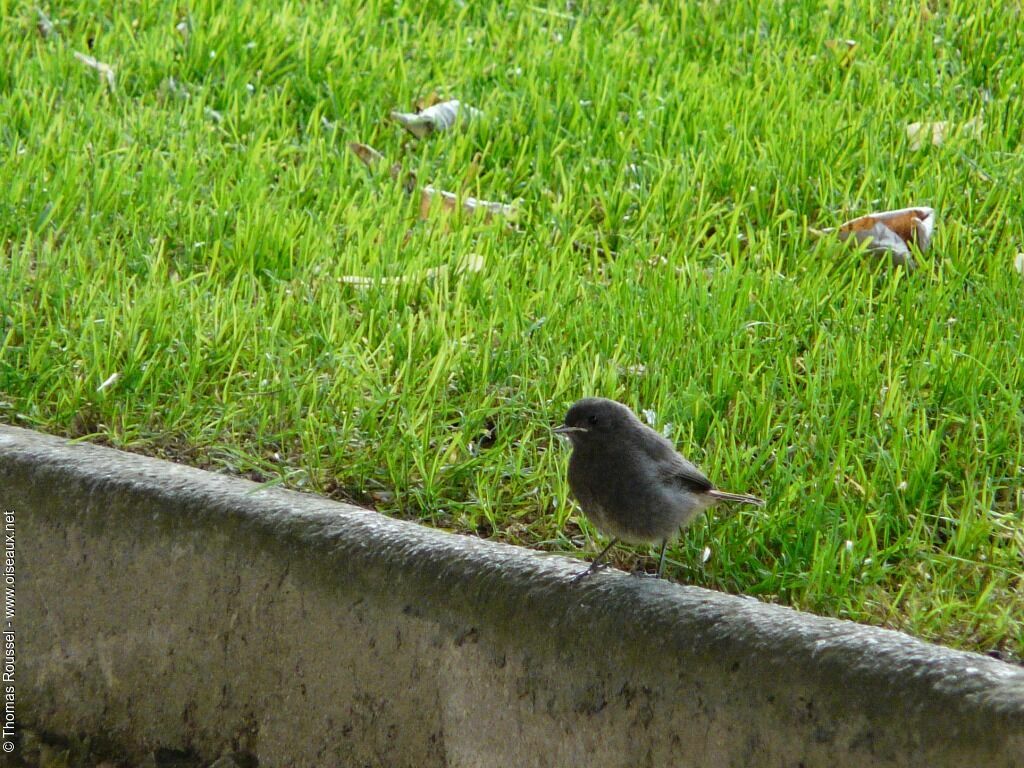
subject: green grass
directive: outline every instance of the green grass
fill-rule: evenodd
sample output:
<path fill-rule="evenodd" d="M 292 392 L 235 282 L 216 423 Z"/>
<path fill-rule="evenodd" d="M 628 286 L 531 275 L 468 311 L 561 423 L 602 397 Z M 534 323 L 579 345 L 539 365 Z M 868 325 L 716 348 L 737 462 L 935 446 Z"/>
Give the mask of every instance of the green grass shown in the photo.
<path fill-rule="evenodd" d="M 548 431 L 575 398 L 598 393 L 656 413 L 656 423 L 722 487 L 764 495 L 766 510 L 722 510 L 692 528 L 670 552 L 671 578 L 900 629 L 961 647 L 1024 655 L 1024 378 L 1021 373 L 1024 281 L 1012 264 L 1024 241 L 1021 211 L 1024 42 L 1017 3 L 939 2 L 923 17 L 918 3 L 689 2 L 681 12 L 670 3 L 209 2 L 118 3 L 70 0 L 49 8 L 58 34 L 40 37 L 33 4 L 0 2 L 0 260 L 0 420 L 374 505 L 385 513 L 547 550 L 594 552 L 593 531 L 567 499 L 566 450 Z M 914 275 L 809 232 L 864 213 L 915 204 L 938 209 L 938 234 Z M 371 174 L 346 148 L 350 140 L 369 143 L 427 183 L 490 200 L 522 200 L 516 228 L 436 215 L 420 222 L 417 201 L 386 174 Z M 413 141 L 385 117 L 433 91 L 486 112 L 470 129 Z M 952 134 L 941 147 L 910 151 L 904 125 L 915 120 L 964 122 L 983 114 L 981 138 Z M 89 48 L 118 72 L 113 93 L 72 54 Z M 470 253 L 483 257 L 483 271 L 417 279 L 429 268 L 462 263 Z M 361 289 L 339 281 L 343 275 L 410 276 L 409 282 Z M 859 42 L 846 65 L 825 44 L 836 37 Z"/>

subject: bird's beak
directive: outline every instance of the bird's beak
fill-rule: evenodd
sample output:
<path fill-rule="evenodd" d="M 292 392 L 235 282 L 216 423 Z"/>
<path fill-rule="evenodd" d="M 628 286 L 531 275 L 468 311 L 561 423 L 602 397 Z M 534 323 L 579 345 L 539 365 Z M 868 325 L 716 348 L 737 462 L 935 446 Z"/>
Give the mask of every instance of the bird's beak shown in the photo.
<path fill-rule="evenodd" d="M 553 433 L 561 435 L 568 435 L 577 432 L 584 433 L 588 431 L 586 428 L 563 425 L 553 428 Z"/>

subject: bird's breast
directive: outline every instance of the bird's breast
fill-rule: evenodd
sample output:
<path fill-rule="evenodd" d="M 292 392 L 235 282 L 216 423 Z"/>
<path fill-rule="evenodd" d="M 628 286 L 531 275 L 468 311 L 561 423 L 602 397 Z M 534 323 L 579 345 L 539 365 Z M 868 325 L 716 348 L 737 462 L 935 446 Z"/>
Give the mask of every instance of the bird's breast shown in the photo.
<path fill-rule="evenodd" d="M 677 514 L 659 488 L 656 479 L 642 467 L 630 462 L 628 458 L 609 452 L 574 453 L 569 464 L 569 483 L 575 497 L 586 516 L 603 534 L 633 543 L 645 543 L 658 542 L 675 534 L 679 525 L 673 522 Z"/>

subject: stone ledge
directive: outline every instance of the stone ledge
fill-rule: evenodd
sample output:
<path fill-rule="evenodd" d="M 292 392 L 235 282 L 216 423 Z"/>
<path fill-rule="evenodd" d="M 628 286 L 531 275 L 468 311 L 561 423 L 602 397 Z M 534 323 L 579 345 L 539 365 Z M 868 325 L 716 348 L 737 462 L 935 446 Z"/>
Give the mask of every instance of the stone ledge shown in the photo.
<path fill-rule="evenodd" d="M 16 512 L 18 551 L 19 718 L 27 725 L 61 734 L 103 734 L 135 755 L 160 747 L 189 750 L 208 758 L 236 750 L 255 753 L 263 766 L 635 766 L 1006 766 L 1024 766 L 1024 668 L 922 642 L 899 633 L 816 616 L 717 592 L 605 572 L 575 587 L 568 583 L 579 561 L 437 531 L 342 504 L 113 450 L 0 425 L 0 505 Z"/>

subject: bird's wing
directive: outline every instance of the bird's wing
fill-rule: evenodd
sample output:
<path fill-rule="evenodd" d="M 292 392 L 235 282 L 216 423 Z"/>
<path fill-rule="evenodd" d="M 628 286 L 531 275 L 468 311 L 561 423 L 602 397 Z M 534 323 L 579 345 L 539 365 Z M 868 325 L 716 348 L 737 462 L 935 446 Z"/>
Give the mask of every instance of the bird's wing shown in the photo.
<path fill-rule="evenodd" d="M 714 489 L 714 484 L 694 465 L 676 452 L 672 460 L 662 462 L 659 467 L 660 472 L 666 480 L 672 481 L 688 491 L 703 493 Z"/>
<path fill-rule="evenodd" d="M 667 482 L 676 483 L 682 488 L 695 492 L 704 492 L 714 489 L 713 483 L 692 463 L 679 454 L 669 441 L 653 430 L 649 430 L 649 439 L 642 441 L 641 445 L 650 458 L 656 462 L 658 474 Z"/>

